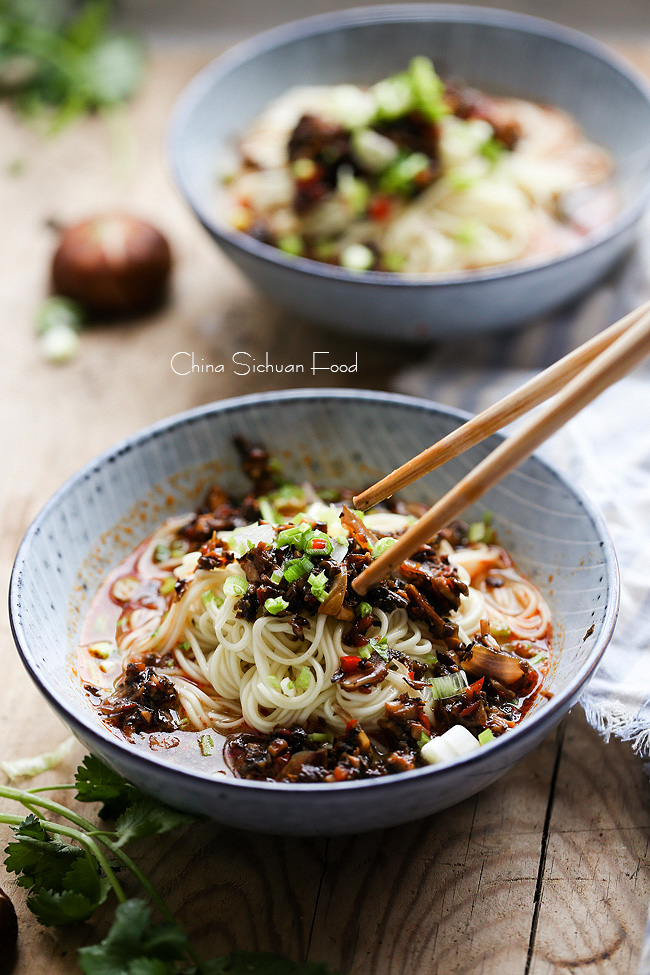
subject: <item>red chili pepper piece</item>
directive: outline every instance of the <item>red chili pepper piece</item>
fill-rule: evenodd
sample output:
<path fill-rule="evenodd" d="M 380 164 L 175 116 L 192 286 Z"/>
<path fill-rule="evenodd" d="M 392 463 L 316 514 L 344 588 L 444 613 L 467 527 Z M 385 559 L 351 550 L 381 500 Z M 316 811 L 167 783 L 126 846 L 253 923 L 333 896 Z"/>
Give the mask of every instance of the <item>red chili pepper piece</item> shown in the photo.
<path fill-rule="evenodd" d="M 311 540 L 310 547 L 313 550 L 322 550 L 326 548 L 327 544 L 326 539 L 316 539 Z"/>
<path fill-rule="evenodd" d="M 460 717 L 467 717 L 473 714 L 478 708 L 481 702 L 480 701 L 476 701 L 460 711 Z"/>
<path fill-rule="evenodd" d="M 345 732 L 346 730 L 346 734 L 350 732 L 352 729 L 357 727 L 358 725 L 358 720 L 356 719 L 351 719 L 346 725 Z"/>
<path fill-rule="evenodd" d="M 408 675 L 411 680 L 413 680 L 415 679 L 415 675 L 414 671 L 410 671 L 409 670 Z"/>
<path fill-rule="evenodd" d="M 485 677 L 484 676 L 466 688 L 465 693 L 466 698 L 469 702 L 473 700 L 478 696 L 481 691 L 484 681 Z"/>
<path fill-rule="evenodd" d="M 357 656 L 351 655 L 340 656 L 340 664 L 341 668 L 344 673 L 351 673 L 357 670 L 361 659 Z"/>
<path fill-rule="evenodd" d="M 393 203 L 390 197 L 382 195 L 376 195 L 371 200 L 368 207 L 368 214 L 372 220 L 379 221 L 387 219 L 391 214 L 393 207 Z"/>
<path fill-rule="evenodd" d="M 333 773 L 334 777 L 337 781 L 343 781 L 349 778 L 349 772 L 344 768 L 340 766 L 336 766 Z"/>
<path fill-rule="evenodd" d="M 420 722 L 428 733 L 431 729 L 430 721 L 427 715 L 422 711 L 419 712 Z"/>

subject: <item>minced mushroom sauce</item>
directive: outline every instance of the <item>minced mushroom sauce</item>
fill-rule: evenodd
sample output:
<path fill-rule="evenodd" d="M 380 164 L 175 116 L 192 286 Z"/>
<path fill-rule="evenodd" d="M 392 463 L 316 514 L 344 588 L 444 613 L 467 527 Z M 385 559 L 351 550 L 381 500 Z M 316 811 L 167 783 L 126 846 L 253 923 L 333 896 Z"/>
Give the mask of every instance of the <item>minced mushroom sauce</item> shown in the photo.
<path fill-rule="evenodd" d="M 339 707 L 345 730 L 336 732 L 319 716 L 292 727 L 278 726 L 265 733 L 244 724 L 224 735 L 208 720 L 198 729 L 189 722 L 172 677 L 178 668 L 173 652 L 130 654 L 127 629 L 161 619 L 181 597 L 188 581 L 138 577 L 137 565 L 147 540 L 105 578 L 85 620 L 79 652 L 79 673 L 94 708 L 106 726 L 136 746 L 173 752 L 181 764 L 252 780 L 294 783 L 339 782 L 388 775 L 426 766 L 422 747 L 457 725 L 466 729 L 484 745 L 519 724 L 543 690 L 551 649 L 551 625 L 528 640 L 502 624 L 495 627 L 485 618 L 470 642 L 464 642 L 452 617 L 469 589 L 444 551 L 476 549 L 477 557 L 471 583 L 490 599 L 518 573 L 509 554 L 496 541 L 489 520 L 469 525 L 458 520 L 441 531 L 391 575 L 361 598 L 351 586 L 356 577 L 371 561 L 378 535 L 366 529 L 362 513 L 352 510 L 351 490 L 320 491 L 321 499 L 342 504 L 341 520 L 348 533 L 348 551 L 343 563 L 348 579 L 336 617 L 345 621 L 344 652 L 331 680 L 353 695 L 368 695 L 386 679 L 391 659 L 400 658 L 407 668 L 402 691 L 384 705 L 384 713 L 372 730 Z M 264 523 L 265 502 L 270 499 L 289 525 L 300 503 L 287 491 L 267 450 L 236 437 L 235 443 L 252 486 L 244 498 L 234 498 L 219 486 L 211 488 L 199 510 L 182 520 L 163 559 L 179 562 L 188 552 L 201 552 L 197 566 L 207 570 L 230 563 L 235 557 L 218 535 L 255 522 Z M 287 604 L 283 616 L 290 621 L 298 651 L 306 622 L 319 611 L 319 604 L 304 578 L 277 583 L 279 568 L 291 552 L 261 543 L 239 559 L 248 584 L 236 607 L 238 617 L 251 620 L 265 613 L 264 604 L 280 595 Z M 435 642 L 437 651 L 425 660 L 410 658 L 368 636 L 375 607 L 387 613 L 401 607 Z M 456 675 L 464 686 L 452 696 L 431 700 L 436 679 Z M 379 509 L 417 518 L 426 506 L 389 499 Z M 318 564 L 332 588 L 342 568 L 325 558 Z M 479 556 L 485 548 L 490 554 L 489 569 Z M 313 522 L 313 530 L 325 531 L 328 526 Z"/>

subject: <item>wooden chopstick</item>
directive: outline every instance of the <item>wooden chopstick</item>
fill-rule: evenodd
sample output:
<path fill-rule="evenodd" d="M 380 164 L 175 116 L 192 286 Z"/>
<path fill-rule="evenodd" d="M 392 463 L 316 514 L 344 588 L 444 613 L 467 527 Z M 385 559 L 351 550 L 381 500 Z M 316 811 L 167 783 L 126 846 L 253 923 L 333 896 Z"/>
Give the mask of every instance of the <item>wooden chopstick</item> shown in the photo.
<path fill-rule="evenodd" d="M 481 441 L 557 393 L 587 365 L 603 352 L 645 312 L 650 310 L 650 301 L 641 306 L 565 356 L 495 404 L 473 418 L 353 498 L 355 508 L 364 511 L 387 498 Z"/>
<path fill-rule="evenodd" d="M 561 392 L 517 433 L 505 440 L 435 504 L 388 549 L 359 575 L 353 583 L 353 588 L 361 595 L 395 569 L 438 531 L 462 512 L 530 455 L 535 449 L 610 385 L 619 380 L 644 357 L 650 353 L 650 315 L 649 304 L 641 307 L 642 314 L 631 325 L 595 359 L 587 364 L 566 386 Z"/>

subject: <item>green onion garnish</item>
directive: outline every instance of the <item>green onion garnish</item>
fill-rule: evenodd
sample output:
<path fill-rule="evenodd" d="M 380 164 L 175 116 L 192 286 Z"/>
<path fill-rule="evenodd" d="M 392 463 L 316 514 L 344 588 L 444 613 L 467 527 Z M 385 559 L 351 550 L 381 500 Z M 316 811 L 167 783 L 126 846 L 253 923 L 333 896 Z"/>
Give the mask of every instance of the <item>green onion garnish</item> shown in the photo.
<path fill-rule="evenodd" d="M 206 606 L 216 598 L 213 592 L 209 590 L 207 590 L 201 594 L 201 598 L 203 602 Z"/>
<path fill-rule="evenodd" d="M 511 628 L 504 622 L 496 621 L 492 621 L 489 627 L 491 635 L 498 639 L 507 639 L 511 634 Z"/>
<path fill-rule="evenodd" d="M 276 524 L 282 520 L 275 508 L 268 499 L 261 497 L 257 499 L 260 512 L 261 519 L 272 524 Z"/>
<path fill-rule="evenodd" d="M 428 666 L 431 667 L 438 663 L 438 658 L 436 652 L 432 652 L 426 655 L 425 655 L 424 659 Z"/>
<path fill-rule="evenodd" d="M 331 538 L 326 533 L 319 531 L 311 531 L 304 536 L 304 549 L 306 553 L 320 557 L 327 557 L 331 554 L 333 546 Z"/>
<path fill-rule="evenodd" d="M 278 585 L 282 580 L 284 578 L 284 574 L 282 569 L 276 569 L 271 575 L 271 580 L 274 584 Z"/>
<path fill-rule="evenodd" d="M 289 603 L 281 597 L 267 598 L 263 606 L 267 612 L 273 615 L 277 615 L 287 609 L 289 605 Z"/>
<path fill-rule="evenodd" d="M 284 563 L 282 575 L 290 584 L 305 575 L 310 574 L 315 567 L 308 557 L 302 557 L 302 558 L 290 560 Z"/>
<path fill-rule="evenodd" d="M 302 549 L 302 539 L 304 535 L 312 530 L 310 524 L 305 522 L 280 531 L 276 539 L 276 546 L 280 548 L 290 544 Z"/>
<path fill-rule="evenodd" d="M 305 690 L 309 687 L 311 676 L 311 672 L 309 668 L 303 666 L 298 676 L 295 681 L 295 685 L 297 689 Z"/>
<path fill-rule="evenodd" d="M 165 543 L 160 543 L 155 546 L 153 557 L 154 562 L 159 563 L 167 561 L 170 557 L 170 547 Z"/>
<path fill-rule="evenodd" d="M 186 641 L 179 644 L 178 645 L 178 649 L 182 650 L 183 651 L 188 651 L 192 648 L 189 642 Z"/>
<path fill-rule="evenodd" d="M 166 595 L 172 592 L 175 588 L 176 580 L 174 576 L 167 576 L 161 583 L 160 588 L 160 592 L 162 595 Z"/>
<path fill-rule="evenodd" d="M 201 753 L 203 757 L 208 757 L 211 755 L 214 748 L 214 743 L 211 735 L 207 734 L 201 736 L 199 740 L 199 745 Z"/>
<path fill-rule="evenodd" d="M 496 739 L 491 729 L 486 729 L 478 734 L 478 740 L 481 745 L 485 745 Z"/>
<path fill-rule="evenodd" d="M 386 537 L 379 540 L 373 547 L 372 552 L 372 558 L 375 559 L 382 555 L 386 550 L 394 545 L 397 540 L 392 537 Z"/>
<path fill-rule="evenodd" d="M 468 541 L 471 543 L 481 543 L 490 544 L 494 539 L 494 532 L 491 526 L 492 522 L 492 514 L 486 510 L 481 521 L 472 523 L 469 528 L 468 533 Z"/>
<path fill-rule="evenodd" d="M 311 733 L 307 735 L 309 740 L 315 743 L 329 742 L 332 740 L 332 736 L 328 733 L 319 733 Z"/>
<path fill-rule="evenodd" d="M 370 656 L 373 648 L 371 648 L 370 643 L 359 648 L 358 649 L 358 654 L 360 658 L 364 659 L 368 659 Z"/>
<path fill-rule="evenodd" d="M 364 617 L 372 613 L 372 605 L 365 601 L 360 603 L 358 608 L 360 617 Z"/>
<path fill-rule="evenodd" d="M 278 239 L 278 247 L 284 252 L 292 256 L 299 256 L 303 254 L 304 250 L 304 241 L 298 234 L 291 234 Z"/>
<path fill-rule="evenodd" d="M 544 661 L 548 658 L 548 654 L 544 651 L 540 651 L 527 662 L 532 666 L 535 667 Z"/>
<path fill-rule="evenodd" d="M 269 674 L 266 678 L 267 683 L 276 691 L 281 691 L 281 684 L 279 679 L 276 675 Z"/>
<path fill-rule="evenodd" d="M 326 588 L 328 581 L 324 571 L 322 571 L 316 575 L 312 572 L 307 579 L 310 586 L 312 594 L 322 603 L 327 597 Z"/>
<path fill-rule="evenodd" d="M 246 593 L 247 585 L 246 579 L 240 576 L 231 575 L 226 578 L 223 587 L 224 594 L 227 596 L 241 597 Z"/>
<path fill-rule="evenodd" d="M 493 137 L 489 137 L 479 148 L 479 153 L 493 165 L 497 163 L 505 151 L 505 146 Z"/>
<path fill-rule="evenodd" d="M 422 732 L 422 733 L 417 743 L 421 749 L 425 744 L 431 740 L 430 736 L 426 732 Z"/>
<path fill-rule="evenodd" d="M 389 660 L 388 645 L 386 637 L 378 637 L 370 640 L 368 646 L 370 646 L 371 650 L 377 653 L 385 660 Z"/>
<path fill-rule="evenodd" d="M 468 684 L 465 672 L 461 670 L 460 672 L 429 679 L 429 684 L 433 700 L 441 700 L 457 696 L 467 688 Z"/>

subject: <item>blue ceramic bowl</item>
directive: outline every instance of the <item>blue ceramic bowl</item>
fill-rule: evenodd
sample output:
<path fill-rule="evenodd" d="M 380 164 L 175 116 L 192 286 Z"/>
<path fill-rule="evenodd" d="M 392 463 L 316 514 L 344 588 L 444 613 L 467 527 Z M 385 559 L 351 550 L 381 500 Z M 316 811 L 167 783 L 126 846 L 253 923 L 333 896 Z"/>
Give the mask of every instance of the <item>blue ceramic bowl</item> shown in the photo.
<path fill-rule="evenodd" d="M 17 556 L 10 586 L 10 613 L 14 636 L 24 664 L 47 700 L 87 748 L 144 790 L 178 806 L 242 828 L 285 834 L 330 834 L 383 827 L 429 815 L 484 788 L 537 745 L 574 704 L 610 639 L 617 613 L 618 585 L 615 555 L 603 521 L 592 505 L 547 464 L 534 456 L 487 494 L 469 515 L 491 509 L 500 538 L 546 595 L 554 615 L 557 653 L 548 686 L 554 697 L 540 702 L 519 727 L 458 762 L 379 779 L 329 785 L 261 783 L 225 778 L 210 771 L 210 759 L 198 757 L 193 765 L 182 764 L 173 751 L 138 750 L 102 725 L 71 672 L 82 618 L 102 577 L 165 517 L 191 508 L 215 480 L 235 491 L 245 488 L 230 438 L 237 433 L 265 442 L 282 463 L 288 477 L 313 479 L 319 485 L 366 485 L 458 426 L 466 416 L 422 400 L 373 392 L 316 390 L 266 394 L 219 402 L 162 421 L 107 451 L 76 474 L 50 500 L 28 530 Z M 502 440 L 496 435 L 404 492 L 404 496 L 433 502 Z"/>
<path fill-rule="evenodd" d="M 213 239 L 260 290 L 288 309 L 319 322 L 364 335 L 412 341 L 499 328 L 532 319 L 587 290 L 629 248 L 649 196 L 650 96 L 643 80 L 602 45 L 574 31 L 535 18 L 474 7 L 406 4 L 358 9 L 314 17 L 270 31 L 240 45 L 207 66 L 189 85 L 176 107 L 169 138 L 172 167 L 179 189 Z M 507 267 L 435 278 L 373 272 L 360 275 L 302 258 L 292 258 L 225 225 L 216 174 L 225 150 L 270 101 L 295 84 L 370 83 L 401 69 L 418 53 L 431 56 L 442 75 L 459 77 L 490 92 L 517 95 L 560 106 L 572 114 L 592 140 L 608 148 L 615 159 L 624 204 L 617 218 L 570 254 L 533 266 Z"/>

